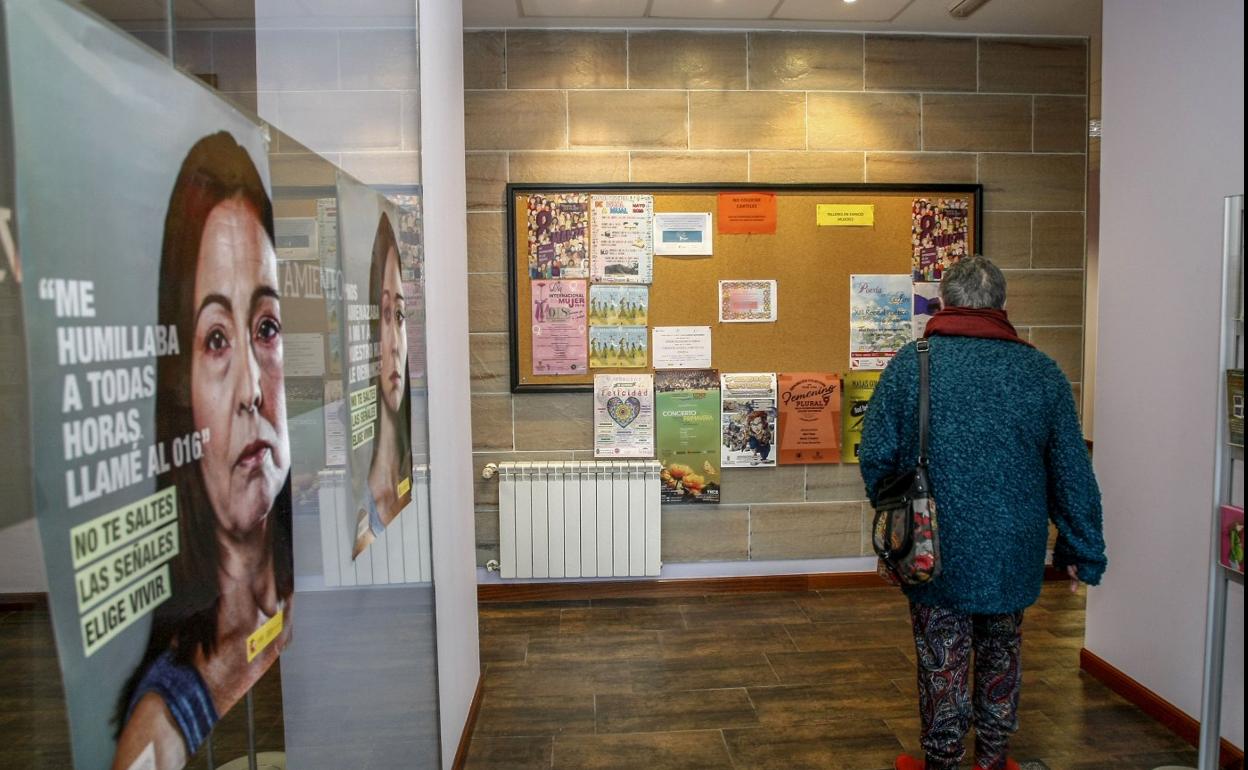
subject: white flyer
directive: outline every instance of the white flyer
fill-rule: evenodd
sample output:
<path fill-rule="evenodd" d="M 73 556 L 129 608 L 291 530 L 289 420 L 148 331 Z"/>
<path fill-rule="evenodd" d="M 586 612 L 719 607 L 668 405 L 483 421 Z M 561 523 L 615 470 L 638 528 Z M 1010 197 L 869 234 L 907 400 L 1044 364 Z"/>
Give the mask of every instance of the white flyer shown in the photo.
<path fill-rule="evenodd" d="M 711 326 L 672 326 L 668 327 L 653 327 L 652 354 L 654 369 L 705 369 L 711 367 Z"/>
<path fill-rule="evenodd" d="M 669 256 L 712 256 L 712 215 L 708 212 L 693 212 L 691 213 L 655 213 L 654 218 L 654 254 Z"/>
<path fill-rule="evenodd" d="M 649 284 L 652 280 L 654 245 L 654 200 L 652 195 L 592 195 L 591 200 L 591 279 L 596 283 L 632 283 Z"/>
<path fill-rule="evenodd" d="M 325 375 L 324 335 L 317 333 L 285 333 L 283 337 L 283 353 L 286 376 L 305 377 L 321 377 Z"/>
<path fill-rule="evenodd" d="M 654 397 L 653 374 L 597 374 L 594 381 L 595 397 L 595 458 L 652 458 L 654 454 Z"/>

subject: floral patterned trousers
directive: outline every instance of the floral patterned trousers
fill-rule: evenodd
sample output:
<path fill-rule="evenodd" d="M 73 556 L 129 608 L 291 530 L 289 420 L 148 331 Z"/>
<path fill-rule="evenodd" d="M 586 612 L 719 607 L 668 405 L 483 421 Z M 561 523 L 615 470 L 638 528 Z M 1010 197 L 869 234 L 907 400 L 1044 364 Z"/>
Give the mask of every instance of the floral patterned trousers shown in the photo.
<path fill-rule="evenodd" d="M 918 684 L 921 725 L 921 745 L 925 753 L 926 770 L 953 770 L 965 755 L 963 740 L 973 722 L 976 730 L 976 768 L 998 770 L 1005 767 L 1009 738 L 1017 728 L 1017 713 L 1021 683 L 1021 626 L 1023 612 L 995 615 L 971 615 L 912 603 L 910 607 L 918 661 Z M 974 654 L 973 705 L 970 690 L 972 650 Z"/>

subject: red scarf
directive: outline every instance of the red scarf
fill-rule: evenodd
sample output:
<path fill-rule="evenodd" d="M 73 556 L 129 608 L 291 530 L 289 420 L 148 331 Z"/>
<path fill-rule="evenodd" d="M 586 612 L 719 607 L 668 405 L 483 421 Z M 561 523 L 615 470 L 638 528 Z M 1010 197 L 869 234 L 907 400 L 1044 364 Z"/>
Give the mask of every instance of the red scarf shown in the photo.
<path fill-rule="evenodd" d="M 925 337 L 937 335 L 975 337 L 1016 342 L 1031 346 L 1029 342 L 1019 337 L 1015 328 L 1009 321 L 1005 311 L 996 309 L 959 307 L 949 306 L 938 311 L 927 323 Z"/>

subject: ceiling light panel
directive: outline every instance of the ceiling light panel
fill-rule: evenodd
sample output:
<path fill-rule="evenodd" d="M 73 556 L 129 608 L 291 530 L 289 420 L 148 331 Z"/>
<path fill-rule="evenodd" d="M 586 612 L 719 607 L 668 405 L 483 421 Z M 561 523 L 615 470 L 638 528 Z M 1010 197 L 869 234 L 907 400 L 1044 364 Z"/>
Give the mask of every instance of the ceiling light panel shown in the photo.
<path fill-rule="evenodd" d="M 520 0 L 524 17 L 553 17 L 573 19 L 580 18 L 640 18 L 644 17 L 649 0 Z"/>
<path fill-rule="evenodd" d="M 784 0 L 772 18 L 799 21 L 840 22 L 886 22 L 892 20 L 915 0 L 862 0 L 852 3 L 847 3 L 836 0 Z"/>
<path fill-rule="evenodd" d="M 769 18 L 779 4 L 779 0 L 654 0 L 649 16 L 653 18 L 698 19 L 764 20 Z"/>

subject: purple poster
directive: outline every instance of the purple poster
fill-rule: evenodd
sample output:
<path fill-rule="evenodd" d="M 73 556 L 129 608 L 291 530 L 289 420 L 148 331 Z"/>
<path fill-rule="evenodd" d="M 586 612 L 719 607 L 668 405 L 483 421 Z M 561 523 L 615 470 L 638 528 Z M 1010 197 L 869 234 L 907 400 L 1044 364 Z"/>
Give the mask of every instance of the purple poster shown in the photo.
<path fill-rule="evenodd" d="M 587 371 L 587 282 L 582 280 L 536 280 L 531 282 L 532 292 L 532 363 L 534 375 L 580 374 Z"/>

